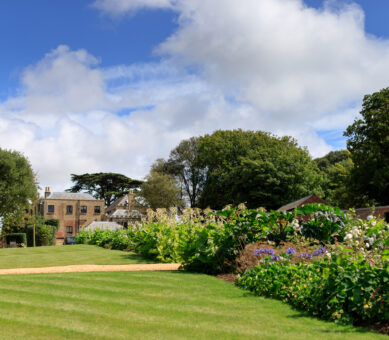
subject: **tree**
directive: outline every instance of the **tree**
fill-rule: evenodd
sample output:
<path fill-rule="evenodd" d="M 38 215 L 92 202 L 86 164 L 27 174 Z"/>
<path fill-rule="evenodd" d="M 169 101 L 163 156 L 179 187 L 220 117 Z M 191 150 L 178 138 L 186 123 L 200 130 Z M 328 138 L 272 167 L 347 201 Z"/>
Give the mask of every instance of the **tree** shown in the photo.
<path fill-rule="evenodd" d="M 204 184 L 205 178 L 205 169 L 199 166 L 198 161 L 198 151 L 199 137 L 190 137 L 192 138 L 181 141 L 177 147 L 173 149 L 170 153 L 169 159 L 166 161 L 162 159 L 157 159 L 152 168 L 153 171 L 161 172 L 172 176 L 177 180 L 180 185 L 183 198 L 187 200 L 192 208 L 198 206 L 198 200 Z"/>
<path fill-rule="evenodd" d="M 151 171 L 149 175 L 147 175 L 144 182 L 142 183 L 141 188 L 140 196 L 144 198 L 146 202 L 152 209 L 161 208 L 167 208 L 175 206 L 182 207 L 182 201 L 180 195 L 180 190 L 175 180 L 172 176 L 155 171 Z"/>
<path fill-rule="evenodd" d="M 348 137 L 347 144 L 347 148 L 350 152 L 354 166 L 351 172 L 352 187 L 350 188 L 355 206 L 356 205 L 388 204 L 389 200 L 389 88 L 385 88 L 380 91 L 364 97 L 361 112 L 361 118 L 354 121 L 346 130 L 343 134 Z"/>
<path fill-rule="evenodd" d="M 37 187 L 34 174 L 29 162 L 20 152 L 4 150 L 0 148 L 0 222 L 4 219 L 8 221 L 13 221 L 13 223 L 22 223 L 25 215 L 24 212 L 29 206 L 30 202 L 35 200 L 37 193 Z"/>
<path fill-rule="evenodd" d="M 200 138 L 198 152 L 199 162 L 202 167 L 206 169 L 206 179 L 200 200 L 201 206 L 219 209 L 228 204 L 237 204 L 244 202 L 251 208 L 263 206 L 269 209 L 275 209 L 287 203 L 312 193 L 323 194 L 321 187 L 323 177 L 316 165 L 311 159 L 306 149 L 298 147 L 296 141 L 290 137 L 277 137 L 263 131 L 244 131 L 240 130 L 224 131 L 220 130 Z"/>
<path fill-rule="evenodd" d="M 324 194 L 324 199 L 331 204 L 345 208 L 350 208 L 351 206 L 352 198 L 350 194 L 350 188 L 351 184 L 350 177 L 351 170 L 353 169 L 353 163 L 350 152 L 346 150 L 338 150 L 336 151 L 332 151 L 323 157 L 314 160 L 325 177 L 325 182 L 323 186 Z"/>
<path fill-rule="evenodd" d="M 105 205 L 108 206 L 112 204 L 114 200 L 126 193 L 131 189 L 135 188 L 139 188 L 142 183 L 142 181 L 131 179 L 124 175 L 116 173 L 95 173 L 91 174 L 87 173 L 81 175 L 71 174 L 71 180 L 75 183 L 71 188 L 66 190 L 69 192 L 78 192 L 83 191 L 88 193 L 97 199 L 105 199 Z"/>

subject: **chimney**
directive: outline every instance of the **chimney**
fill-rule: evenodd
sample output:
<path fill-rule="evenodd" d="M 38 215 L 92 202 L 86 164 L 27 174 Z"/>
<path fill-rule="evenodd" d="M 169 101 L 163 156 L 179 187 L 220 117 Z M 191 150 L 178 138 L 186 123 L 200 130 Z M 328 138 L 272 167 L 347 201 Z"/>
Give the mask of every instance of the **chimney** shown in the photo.
<path fill-rule="evenodd" d="M 128 198 L 128 202 L 129 204 L 128 209 L 134 209 L 134 190 L 132 189 L 129 190 Z"/>
<path fill-rule="evenodd" d="M 50 196 L 51 192 L 50 191 L 50 187 L 45 187 L 45 191 L 44 198 L 48 198 Z"/>

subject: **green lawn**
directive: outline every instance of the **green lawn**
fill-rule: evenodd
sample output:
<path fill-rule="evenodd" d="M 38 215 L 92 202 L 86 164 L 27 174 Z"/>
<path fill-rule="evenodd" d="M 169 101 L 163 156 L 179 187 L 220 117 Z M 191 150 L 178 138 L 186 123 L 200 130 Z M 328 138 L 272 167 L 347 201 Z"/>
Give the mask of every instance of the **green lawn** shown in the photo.
<path fill-rule="evenodd" d="M 256 297 L 230 284 L 210 276 L 177 272 L 112 272 L 103 273 L 44 274 L 5 276 L 0 276 L 0 339 L 189 339 L 310 339 L 370 339 L 388 339 L 387 336 L 371 333 L 363 329 L 340 326 L 305 316 L 278 301 Z"/>
<path fill-rule="evenodd" d="M 111 250 L 107 250 L 100 247 L 87 245 L 70 245 L 66 246 L 54 246 L 48 247 L 0 249 L 0 269 L 17 268 L 59 266 L 85 264 L 126 264 L 149 263 L 148 261 L 133 253 Z"/>

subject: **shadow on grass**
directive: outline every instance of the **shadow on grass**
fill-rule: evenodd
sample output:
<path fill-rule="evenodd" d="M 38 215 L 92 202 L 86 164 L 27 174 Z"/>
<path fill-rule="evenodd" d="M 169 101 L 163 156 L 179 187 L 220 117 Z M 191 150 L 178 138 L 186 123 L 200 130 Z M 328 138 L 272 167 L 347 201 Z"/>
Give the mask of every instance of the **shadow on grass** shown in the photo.
<path fill-rule="evenodd" d="M 129 253 L 125 252 L 119 256 L 123 259 L 132 261 L 141 264 L 158 263 L 157 259 L 153 261 L 153 260 L 145 258 L 140 255 L 134 253 L 128 252 Z"/>
<path fill-rule="evenodd" d="M 373 332 L 370 329 L 362 327 L 359 327 L 347 324 L 338 324 L 343 327 L 343 329 L 331 330 L 325 329 L 320 332 L 327 333 L 351 333 L 355 332 L 362 333 L 369 333 Z M 295 314 L 287 316 L 287 318 L 295 319 L 302 318 L 311 318 L 319 320 L 322 322 L 324 322 L 329 325 L 333 325 L 334 323 L 333 321 L 325 320 L 318 317 L 316 317 L 306 312 L 299 311 L 291 307 L 295 313 Z"/>
<path fill-rule="evenodd" d="M 324 329 L 319 332 L 324 333 L 331 334 L 336 333 L 356 333 L 354 332 L 361 333 L 380 333 L 365 327 L 343 324 L 339 324 L 337 324 L 343 328 L 333 329 Z M 329 326 L 332 326 L 336 324 L 335 322 L 323 319 L 319 317 L 312 315 L 307 312 L 299 310 L 288 304 L 284 304 L 290 307 L 294 314 L 285 316 L 288 318 L 293 319 L 308 318 L 315 319 L 325 323 Z M 255 295 L 255 294 L 249 291 L 245 291 L 243 294 L 243 297 L 253 297 L 257 298 L 260 297 L 266 300 L 273 301 L 277 301 L 283 304 L 280 300 L 274 299 L 268 297 Z"/>

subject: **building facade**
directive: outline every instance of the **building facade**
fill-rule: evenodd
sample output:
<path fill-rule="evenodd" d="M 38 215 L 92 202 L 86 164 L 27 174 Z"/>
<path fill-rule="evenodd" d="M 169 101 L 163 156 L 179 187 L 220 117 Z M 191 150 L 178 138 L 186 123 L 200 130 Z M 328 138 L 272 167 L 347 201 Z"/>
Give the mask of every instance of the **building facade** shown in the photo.
<path fill-rule="evenodd" d="M 65 237 L 74 236 L 78 233 L 81 227 L 85 226 L 94 221 L 101 221 L 104 213 L 104 200 L 98 200 L 88 194 L 82 193 L 51 193 L 49 187 L 45 187 L 45 191 L 44 198 L 39 199 L 38 204 L 38 211 L 44 218 L 49 219 L 51 218 L 60 220 L 60 226 L 57 235 L 57 244 L 62 244 Z"/>
<path fill-rule="evenodd" d="M 140 203 L 134 193 L 134 190 L 130 190 L 128 194 L 124 195 L 113 202 L 106 210 L 103 219 L 106 221 L 115 222 L 121 225 L 125 230 L 131 224 L 139 223 L 146 213 L 147 207 Z"/>

